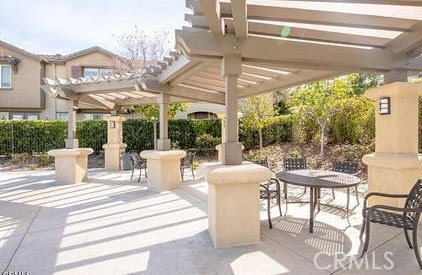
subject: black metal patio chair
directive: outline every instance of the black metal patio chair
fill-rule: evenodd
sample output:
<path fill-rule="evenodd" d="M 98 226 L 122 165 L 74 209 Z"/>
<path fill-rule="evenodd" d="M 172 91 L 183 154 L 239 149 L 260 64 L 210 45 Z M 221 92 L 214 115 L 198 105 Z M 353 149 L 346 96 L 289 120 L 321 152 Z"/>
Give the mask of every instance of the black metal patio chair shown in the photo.
<path fill-rule="evenodd" d="M 360 173 L 358 162 L 349 161 L 335 160 L 334 159 L 333 164 L 332 171 L 340 172 L 354 175 L 359 176 L 359 171 Z M 350 194 L 350 188 L 347 188 L 347 209 L 349 208 Z M 359 205 L 358 191 L 358 187 L 356 184 L 355 189 L 355 190 L 357 205 Z M 333 188 L 332 191 L 333 197 L 335 200 L 335 193 Z"/>
<path fill-rule="evenodd" d="M 378 223 L 403 229 L 408 246 L 413 249 L 420 268 L 422 269 L 422 262 L 417 241 L 417 229 L 422 209 L 422 181 L 420 178 L 408 193 L 410 194 L 389 194 L 374 192 L 370 193 L 365 196 L 363 210 L 362 209 L 363 221 L 360 233 L 360 239 L 366 233 L 364 245 L 361 256 L 362 258 L 367 251 L 370 237 L 370 223 Z M 377 196 L 391 198 L 406 198 L 404 208 L 384 205 L 375 205 L 367 208 L 367 200 L 373 196 Z M 411 242 L 408 231 L 412 231 L 413 243 Z"/>
<path fill-rule="evenodd" d="M 271 206 L 271 201 L 276 198 L 276 203 L 278 206 L 280 214 L 281 217 L 282 215 L 281 204 L 281 192 L 279 180 L 275 178 L 271 178 L 269 181 L 260 184 L 260 199 L 266 200 L 267 202 L 267 209 L 269 228 L 272 229 L 271 210 L 270 212 Z M 252 162 L 256 164 L 261 165 L 265 167 L 270 169 L 268 164 L 268 160 L 265 158 L 266 159 L 261 159 L 249 160 Z"/>
<path fill-rule="evenodd" d="M 192 177 L 195 178 L 194 171 L 193 163 L 195 159 L 196 154 L 198 151 L 198 149 L 193 148 L 186 150 L 186 156 L 180 160 L 180 170 L 182 181 L 184 181 L 184 175 L 185 169 L 190 169 L 192 174 Z"/>
<path fill-rule="evenodd" d="M 138 153 L 132 152 L 134 153 L 130 153 L 130 158 L 132 166 L 131 180 L 133 179 L 134 171 L 137 169 L 139 169 L 139 173 L 138 182 L 139 182 L 142 175 L 142 170 L 144 170 L 145 176 L 147 179 L 147 162 L 145 158 L 140 157 Z"/>
<path fill-rule="evenodd" d="M 293 158 L 283 157 L 283 167 L 285 171 L 286 171 L 298 170 L 307 169 L 307 163 L 306 158 Z M 283 182 L 284 195 L 285 197 L 286 203 L 287 201 L 287 183 Z M 305 186 L 304 193 L 305 194 L 306 192 L 306 188 Z"/>

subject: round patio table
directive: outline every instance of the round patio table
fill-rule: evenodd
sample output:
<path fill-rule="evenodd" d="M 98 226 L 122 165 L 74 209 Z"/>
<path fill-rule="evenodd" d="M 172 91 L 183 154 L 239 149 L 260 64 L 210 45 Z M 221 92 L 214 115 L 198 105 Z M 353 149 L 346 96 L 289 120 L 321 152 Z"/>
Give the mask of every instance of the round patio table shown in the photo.
<path fill-rule="evenodd" d="M 295 170 L 291 171 L 282 171 L 277 173 L 276 177 L 283 182 L 294 185 L 308 187 L 310 188 L 310 221 L 309 232 L 313 234 L 313 226 L 316 206 L 320 207 L 320 192 L 321 188 L 346 188 L 353 187 L 359 184 L 362 181 L 359 177 L 349 174 L 339 172 L 323 170 Z M 347 216 L 348 214 L 348 206 L 349 202 L 347 200 Z"/>

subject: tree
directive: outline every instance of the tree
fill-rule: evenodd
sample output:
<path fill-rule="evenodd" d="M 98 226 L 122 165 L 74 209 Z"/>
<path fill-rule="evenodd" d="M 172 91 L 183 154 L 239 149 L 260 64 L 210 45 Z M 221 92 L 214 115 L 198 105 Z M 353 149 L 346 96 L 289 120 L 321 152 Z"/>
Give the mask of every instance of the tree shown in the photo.
<path fill-rule="evenodd" d="M 381 75 L 377 74 L 373 74 L 358 72 L 360 73 L 353 73 L 346 76 L 346 79 L 355 95 L 361 95 L 367 90 L 373 87 L 375 87 L 379 85 L 381 80 Z"/>
<path fill-rule="evenodd" d="M 324 154 L 325 138 L 327 127 L 335 112 L 335 105 L 339 105 L 343 104 L 344 99 L 349 96 L 350 90 L 348 91 L 346 87 L 339 82 L 327 80 L 328 81 L 320 81 L 313 84 L 301 86 L 292 91 L 290 97 L 289 102 L 292 107 L 292 111 L 296 119 L 312 119 L 316 121 L 320 130 L 320 154 L 322 158 Z"/>
<path fill-rule="evenodd" d="M 259 149 L 262 150 L 263 144 L 262 130 L 272 122 L 275 114 L 273 106 L 273 98 L 271 94 L 264 95 L 258 95 L 247 98 L 245 104 L 241 108 L 243 115 L 243 122 L 245 126 L 251 129 L 258 130 L 259 138 Z"/>
<path fill-rule="evenodd" d="M 169 35 L 169 31 L 160 31 L 156 32 L 152 35 L 148 35 L 142 30 L 135 25 L 133 31 L 124 33 L 116 36 L 117 41 L 121 49 L 121 55 L 126 58 L 123 60 L 116 57 L 114 66 L 122 72 L 132 72 L 141 70 L 146 66 L 150 64 L 154 64 L 163 58 L 166 53 L 171 49 Z"/>
<path fill-rule="evenodd" d="M 325 81 L 320 81 L 309 85 L 305 85 L 292 89 L 288 103 L 293 113 L 295 120 L 300 123 L 311 120 L 316 122 L 319 128 L 320 136 L 320 155 L 324 157 L 324 148 L 326 141 L 327 131 L 331 125 L 333 131 L 346 137 L 350 141 L 356 141 L 361 133 L 363 126 L 373 122 L 373 103 L 362 95 L 369 88 L 378 85 L 379 81 L 379 77 L 356 73 L 354 74 Z"/>
<path fill-rule="evenodd" d="M 146 66 L 155 64 L 159 61 L 163 59 L 164 55 L 171 50 L 170 44 L 169 33 L 168 31 L 163 31 L 155 32 L 152 36 L 148 36 L 144 31 L 140 29 L 135 24 L 134 31 L 117 36 L 116 37 L 118 42 L 122 50 L 122 54 L 125 58 L 125 60 L 115 59 L 115 67 L 122 72 L 135 72 L 144 69 Z M 149 120 L 155 119 L 159 118 L 159 106 L 156 104 L 151 104 L 149 105 L 142 105 L 134 106 L 134 110 L 140 114 L 144 115 Z M 168 114 L 170 119 L 174 119 L 177 111 L 187 111 L 187 104 L 183 103 L 176 103 L 174 104 L 170 104 Z"/>
<path fill-rule="evenodd" d="M 151 121 L 155 119 L 158 119 L 160 115 L 159 112 L 159 105 L 157 104 L 151 104 L 147 105 L 142 105 L 134 106 L 134 110 L 138 113 L 145 116 L 147 120 Z M 170 120 L 175 119 L 177 111 L 185 112 L 188 108 L 188 104 L 186 103 L 172 103 L 174 104 L 169 104 L 168 111 L 168 117 Z"/>

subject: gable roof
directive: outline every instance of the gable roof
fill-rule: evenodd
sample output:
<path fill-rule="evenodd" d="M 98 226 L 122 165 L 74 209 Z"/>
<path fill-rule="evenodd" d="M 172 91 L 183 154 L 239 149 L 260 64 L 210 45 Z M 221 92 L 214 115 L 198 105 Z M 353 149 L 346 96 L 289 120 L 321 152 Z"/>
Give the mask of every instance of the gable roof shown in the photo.
<path fill-rule="evenodd" d="M 10 50 L 28 57 L 35 60 L 39 61 L 43 61 L 43 58 L 35 54 L 33 54 L 22 49 L 12 45 L 2 40 L 0 40 L 0 46 L 3 47 L 4 47 Z"/>
<path fill-rule="evenodd" d="M 69 60 L 85 55 L 95 52 L 99 52 L 109 56 L 112 57 L 121 58 L 120 56 L 112 52 L 98 46 L 92 46 L 94 47 L 87 48 L 80 51 L 75 52 L 67 55 L 62 56 L 61 61 L 65 61 Z"/>

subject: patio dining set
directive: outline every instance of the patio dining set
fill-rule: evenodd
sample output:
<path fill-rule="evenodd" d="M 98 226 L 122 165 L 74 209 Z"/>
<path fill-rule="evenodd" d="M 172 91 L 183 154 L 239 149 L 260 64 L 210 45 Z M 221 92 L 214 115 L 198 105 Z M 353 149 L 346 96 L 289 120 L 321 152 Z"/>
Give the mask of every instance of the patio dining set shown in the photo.
<path fill-rule="evenodd" d="M 268 222 L 271 230 L 273 227 L 271 217 L 271 201 L 275 199 L 281 216 L 282 216 L 281 203 L 281 195 L 283 191 L 286 205 L 286 212 L 288 203 L 305 203 L 305 201 L 288 201 L 287 190 L 288 185 L 304 186 L 304 195 L 310 188 L 309 201 L 310 208 L 309 217 L 309 232 L 313 234 L 314 218 L 321 205 L 321 189 L 331 189 L 333 199 L 335 199 L 335 189 L 346 189 L 347 195 L 346 207 L 345 211 L 348 219 L 349 214 L 350 194 L 350 189 L 354 187 L 357 205 L 359 205 L 358 186 L 361 182 L 359 164 L 355 162 L 339 160 L 334 160 L 332 166 L 332 170 L 308 170 L 306 158 L 283 158 L 283 167 L 282 171 L 278 172 L 273 171 L 273 178 L 266 182 L 260 184 L 260 198 L 267 201 Z M 368 250 L 370 235 L 370 223 L 376 223 L 403 229 L 407 243 L 410 249 L 414 249 L 415 256 L 420 267 L 422 270 L 422 261 L 419 250 L 417 232 L 418 225 L 420 216 L 422 212 L 422 179 L 419 179 L 415 184 L 408 194 L 388 194 L 377 192 L 368 193 L 364 198 L 364 203 L 362 211 L 363 220 L 360 235 L 361 239 L 365 233 L 365 239 L 361 256 L 362 258 Z M 394 207 L 386 205 L 378 205 L 368 206 L 368 199 L 374 196 L 401 199 L 405 199 L 404 207 Z M 268 159 L 258 159 L 251 161 L 269 168 Z M 408 230 L 412 232 L 412 241 L 410 238 Z M 325 205 L 338 208 L 337 206 L 324 204 Z M 283 190 L 280 188 L 283 183 Z"/>

